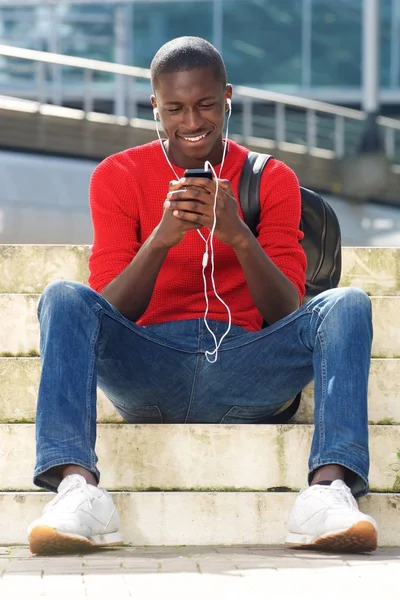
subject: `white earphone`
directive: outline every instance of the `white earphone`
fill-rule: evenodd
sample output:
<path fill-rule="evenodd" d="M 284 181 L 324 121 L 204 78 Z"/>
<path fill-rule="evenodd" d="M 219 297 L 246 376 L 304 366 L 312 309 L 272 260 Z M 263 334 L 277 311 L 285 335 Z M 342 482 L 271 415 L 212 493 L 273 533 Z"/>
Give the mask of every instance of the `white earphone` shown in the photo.
<path fill-rule="evenodd" d="M 218 357 L 218 352 L 222 342 L 228 334 L 231 328 L 232 319 L 229 307 L 217 293 L 214 277 L 214 250 L 213 243 L 214 233 L 216 226 L 216 204 L 219 187 L 218 178 L 220 178 L 224 164 L 227 150 L 227 142 L 229 131 L 229 122 L 232 110 L 231 98 L 225 98 L 228 113 L 226 124 L 226 130 L 224 147 L 222 159 L 218 176 L 210 162 L 206 161 L 204 168 L 212 171 L 216 185 L 213 210 L 214 214 L 213 226 L 207 238 L 204 237 L 200 230 L 196 230 L 205 243 L 205 250 L 202 260 L 202 271 L 204 286 L 204 292 L 206 304 L 206 308 L 204 316 L 204 322 L 214 341 L 215 347 L 214 351 L 206 351 L 205 356 L 208 362 L 213 363 L 217 361 Z M 214 333 L 209 326 L 207 320 L 207 316 L 209 308 L 205 270 L 207 268 L 209 255 L 208 250 L 210 246 L 211 266 L 211 272 L 210 276 L 214 293 L 217 298 L 226 309 L 228 314 L 228 327 L 218 342 Z M 163 153 L 177 181 L 179 177 L 169 159 L 160 135 L 158 121 L 159 113 L 157 107 L 153 107 L 153 113 L 156 124 L 157 133 Z"/>

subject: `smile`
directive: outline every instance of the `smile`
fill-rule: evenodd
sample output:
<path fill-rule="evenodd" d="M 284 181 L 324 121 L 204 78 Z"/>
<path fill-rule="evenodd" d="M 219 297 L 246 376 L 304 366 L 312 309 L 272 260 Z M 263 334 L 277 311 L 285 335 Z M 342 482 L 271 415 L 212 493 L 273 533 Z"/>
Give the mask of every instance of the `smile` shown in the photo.
<path fill-rule="evenodd" d="M 210 131 L 198 136 L 194 137 L 180 136 L 181 138 L 190 143 L 195 143 L 200 141 L 206 138 L 211 132 L 212 131 Z"/>

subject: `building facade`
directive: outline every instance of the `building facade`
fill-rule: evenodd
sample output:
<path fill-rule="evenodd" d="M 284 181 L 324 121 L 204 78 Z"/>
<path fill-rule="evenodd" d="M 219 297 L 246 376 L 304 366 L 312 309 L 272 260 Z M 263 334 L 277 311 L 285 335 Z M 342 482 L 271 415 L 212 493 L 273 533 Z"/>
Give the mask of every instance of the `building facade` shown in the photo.
<path fill-rule="evenodd" d="M 167 40 L 182 35 L 198 35 L 211 41 L 223 54 L 231 83 L 270 89 L 358 107 L 361 101 L 362 69 L 362 20 L 363 0 L 128 0 L 110 1 L 0 0 L 0 43 L 29 48 L 148 67 L 155 52 Z M 381 98 L 386 111 L 400 114 L 400 0 L 380 0 L 381 42 Z M 1 59 L 0 64 L 0 94 L 28 85 L 31 74 L 15 61 Z M 74 85 L 74 72 L 66 77 L 65 85 Z M 104 78 L 104 94 L 108 83 Z"/>

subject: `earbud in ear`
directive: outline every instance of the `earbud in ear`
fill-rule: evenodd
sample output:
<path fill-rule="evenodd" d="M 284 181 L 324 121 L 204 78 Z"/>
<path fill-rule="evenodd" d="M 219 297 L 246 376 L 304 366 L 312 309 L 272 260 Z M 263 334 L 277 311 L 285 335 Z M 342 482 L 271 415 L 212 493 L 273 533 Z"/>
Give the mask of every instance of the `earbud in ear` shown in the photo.
<path fill-rule="evenodd" d="M 229 98 L 226 99 L 226 103 L 229 111 L 230 109 L 231 111 L 231 99 Z"/>
<path fill-rule="evenodd" d="M 159 114 L 158 110 L 155 106 L 153 109 L 154 120 L 155 119 L 156 121 Z"/>

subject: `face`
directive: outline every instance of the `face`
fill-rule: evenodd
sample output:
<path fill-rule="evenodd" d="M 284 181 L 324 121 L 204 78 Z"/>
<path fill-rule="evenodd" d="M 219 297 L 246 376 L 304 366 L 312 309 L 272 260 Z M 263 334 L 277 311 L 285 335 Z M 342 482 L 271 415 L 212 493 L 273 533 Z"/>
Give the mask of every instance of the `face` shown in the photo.
<path fill-rule="evenodd" d="M 172 162 L 184 168 L 203 168 L 205 160 L 209 160 L 213 164 L 217 164 L 221 161 L 223 149 L 222 136 L 227 106 L 226 99 L 232 97 L 232 86 L 225 86 L 216 79 L 212 69 L 206 68 L 199 68 L 188 71 L 164 74 L 160 76 L 155 90 L 155 94 L 151 99 L 153 107 L 157 107 L 162 127 L 168 139 L 167 144 L 168 156 Z"/>

